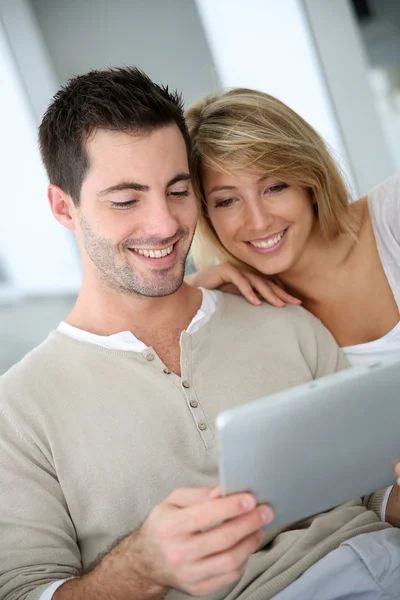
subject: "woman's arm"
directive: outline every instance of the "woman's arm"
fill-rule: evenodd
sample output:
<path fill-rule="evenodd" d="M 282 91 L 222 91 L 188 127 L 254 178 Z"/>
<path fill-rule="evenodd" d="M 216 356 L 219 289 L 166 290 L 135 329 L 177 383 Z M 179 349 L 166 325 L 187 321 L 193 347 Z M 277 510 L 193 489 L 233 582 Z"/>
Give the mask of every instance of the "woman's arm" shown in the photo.
<path fill-rule="evenodd" d="M 207 289 L 221 289 L 228 292 L 242 294 L 252 305 L 260 305 L 261 303 L 259 296 L 270 304 L 277 307 L 282 307 L 286 304 L 301 304 L 301 301 L 288 293 L 275 283 L 270 281 L 263 276 L 257 275 L 250 271 L 240 269 L 227 262 L 219 265 L 208 267 L 198 272 L 186 276 L 185 281 L 190 285 L 196 287 L 203 287 Z"/>

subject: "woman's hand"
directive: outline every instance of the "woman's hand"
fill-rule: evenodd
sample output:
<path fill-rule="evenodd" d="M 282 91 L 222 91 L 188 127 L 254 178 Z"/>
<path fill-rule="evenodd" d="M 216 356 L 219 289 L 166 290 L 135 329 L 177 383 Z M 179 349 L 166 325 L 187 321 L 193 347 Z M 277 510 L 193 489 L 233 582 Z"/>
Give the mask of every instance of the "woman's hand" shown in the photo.
<path fill-rule="evenodd" d="M 276 284 L 263 277 L 246 270 L 241 270 L 229 263 L 226 262 L 219 265 L 206 268 L 198 272 L 185 277 L 186 283 L 195 287 L 203 287 L 207 289 L 222 289 L 225 291 L 242 294 L 252 305 L 259 305 L 262 303 L 255 293 L 257 293 L 270 304 L 277 307 L 282 307 L 286 304 L 300 305 L 301 301 L 288 293 Z"/>

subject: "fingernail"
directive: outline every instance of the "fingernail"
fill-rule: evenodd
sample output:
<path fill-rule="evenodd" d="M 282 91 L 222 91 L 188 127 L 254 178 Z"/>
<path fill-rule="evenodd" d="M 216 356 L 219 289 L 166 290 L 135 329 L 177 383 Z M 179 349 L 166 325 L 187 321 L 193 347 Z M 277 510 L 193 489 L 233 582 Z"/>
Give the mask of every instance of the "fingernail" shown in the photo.
<path fill-rule="evenodd" d="M 250 496 L 245 496 L 242 500 L 242 505 L 244 509 L 249 510 L 254 508 L 256 504 L 255 500 L 252 496 L 248 495 Z"/>
<path fill-rule="evenodd" d="M 264 523 L 269 522 L 270 522 L 271 518 L 271 510 L 267 508 L 262 508 L 260 512 L 261 512 L 261 517 Z"/>
<path fill-rule="evenodd" d="M 251 296 L 252 302 L 257 305 L 261 305 L 262 303 L 259 299 L 259 298 L 255 296 Z"/>
<path fill-rule="evenodd" d="M 398 478 L 397 479 L 397 485 L 400 486 L 400 477 Z"/>

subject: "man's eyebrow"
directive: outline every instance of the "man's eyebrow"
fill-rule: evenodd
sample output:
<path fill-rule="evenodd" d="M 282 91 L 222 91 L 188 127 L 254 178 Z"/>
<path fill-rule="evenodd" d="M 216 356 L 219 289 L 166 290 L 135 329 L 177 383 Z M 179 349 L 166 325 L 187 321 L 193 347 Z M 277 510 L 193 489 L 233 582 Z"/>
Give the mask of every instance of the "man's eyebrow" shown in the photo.
<path fill-rule="evenodd" d="M 142 192 L 147 192 L 151 189 L 149 186 L 141 184 L 134 182 L 130 182 L 126 181 L 107 188 L 99 192 L 97 195 L 101 197 L 120 191 L 131 190 Z M 181 181 L 186 181 L 191 179 L 189 173 L 180 173 L 172 178 L 167 184 L 166 189 L 177 183 Z"/>
<path fill-rule="evenodd" d="M 146 185 L 144 185 L 134 182 L 123 182 L 107 188 L 101 191 L 97 195 L 100 197 L 116 192 L 127 190 L 132 190 L 142 192 L 148 192 L 150 188 Z"/>
<path fill-rule="evenodd" d="M 189 173 L 181 173 L 175 176 L 167 183 L 166 188 L 168 188 L 181 181 L 187 181 L 191 179 Z"/>

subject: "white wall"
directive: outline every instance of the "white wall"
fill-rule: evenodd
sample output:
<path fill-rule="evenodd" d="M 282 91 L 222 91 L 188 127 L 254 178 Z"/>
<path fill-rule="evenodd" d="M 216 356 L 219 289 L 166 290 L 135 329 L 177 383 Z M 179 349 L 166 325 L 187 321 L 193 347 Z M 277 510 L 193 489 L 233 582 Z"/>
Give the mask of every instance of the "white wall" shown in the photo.
<path fill-rule="evenodd" d="M 26 93 L 26 99 L 32 110 L 35 119 L 38 124 L 47 107 L 51 98 L 60 85 L 56 75 L 36 18 L 29 0 L 0 0 L 0 14 L 6 36 L 11 47 L 16 69 Z"/>
<path fill-rule="evenodd" d="M 219 85 L 213 62 L 201 24 L 194 0 L 31 0 L 58 78 L 62 84 L 71 76 L 97 68 L 127 64 L 139 66 L 155 81 L 164 83 L 183 92 L 185 100 L 189 103 Z"/>
<path fill-rule="evenodd" d="M 196 0 L 223 87 L 232 87 L 244 86 L 261 90 L 276 96 L 296 111 L 318 131 L 332 148 L 351 184 L 353 179 L 341 133 L 332 104 L 301 0 L 229 0 L 229 11 L 226 2 L 219 0 Z"/>
<path fill-rule="evenodd" d="M 14 290 L 21 294 L 35 295 L 71 292 L 77 291 L 80 278 L 78 257 L 71 239 L 66 231 L 52 217 L 46 198 L 47 179 L 41 163 L 37 145 L 36 120 L 7 38 L 0 10 L 0 127 L 1 133 L 0 156 L 1 165 L 0 228 L 1 247 L 6 270 L 10 276 Z M 13 0 L 15 7 L 21 8 L 22 0 Z M 2 0 L 1 9 L 5 6 L 6 0 Z"/>

